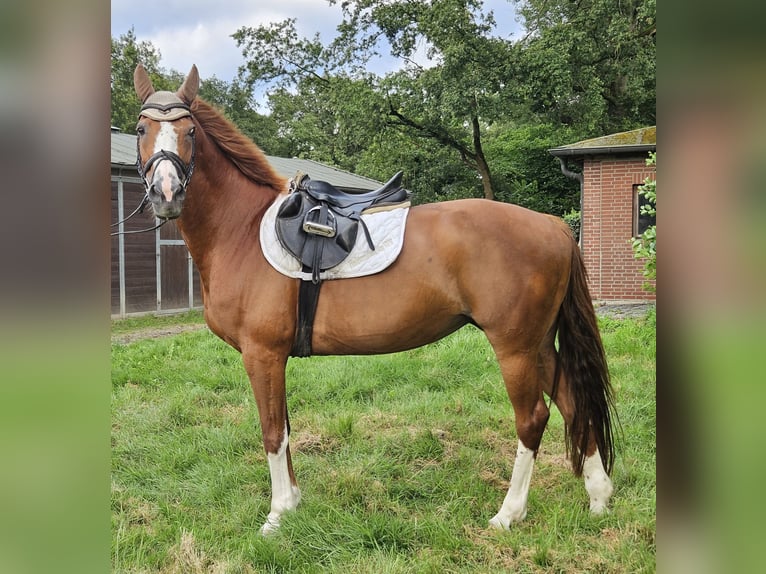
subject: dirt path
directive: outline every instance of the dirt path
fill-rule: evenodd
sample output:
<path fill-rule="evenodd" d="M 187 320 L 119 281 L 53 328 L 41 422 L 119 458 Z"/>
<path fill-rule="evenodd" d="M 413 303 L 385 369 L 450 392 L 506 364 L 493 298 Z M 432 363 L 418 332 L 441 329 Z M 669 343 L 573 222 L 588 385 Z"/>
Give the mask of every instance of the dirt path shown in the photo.
<path fill-rule="evenodd" d="M 596 303 L 596 309 L 597 315 L 620 319 L 631 317 L 643 317 L 648 311 L 656 305 L 654 302 L 650 303 L 640 302 L 636 303 L 632 302 L 627 302 L 623 303 Z"/>
<path fill-rule="evenodd" d="M 119 344 L 129 344 L 136 341 L 145 339 L 176 335 L 183 333 L 197 331 L 208 327 L 204 324 L 185 324 L 183 325 L 170 325 L 161 327 L 140 329 L 132 332 L 116 334 L 111 336 L 111 342 Z"/>

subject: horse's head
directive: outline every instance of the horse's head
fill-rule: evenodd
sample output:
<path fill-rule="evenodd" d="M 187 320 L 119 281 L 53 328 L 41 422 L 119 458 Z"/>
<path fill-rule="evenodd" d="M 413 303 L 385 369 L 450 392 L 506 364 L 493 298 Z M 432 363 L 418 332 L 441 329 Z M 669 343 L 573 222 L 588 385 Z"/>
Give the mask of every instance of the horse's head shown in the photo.
<path fill-rule="evenodd" d="M 138 146 L 138 170 L 146 186 L 148 197 L 152 204 L 156 216 L 163 219 L 173 219 L 180 216 L 187 186 L 191 178 L 194 166 L 195 144 L 194 124 L 191 117 L 190 106 L 197 94 L 200 79 L 195 65 L 177 92 L 155 91 L 144 67 L 139 64 L 134 72 L 134 85 L 142 105 L 137 126 Z"/>

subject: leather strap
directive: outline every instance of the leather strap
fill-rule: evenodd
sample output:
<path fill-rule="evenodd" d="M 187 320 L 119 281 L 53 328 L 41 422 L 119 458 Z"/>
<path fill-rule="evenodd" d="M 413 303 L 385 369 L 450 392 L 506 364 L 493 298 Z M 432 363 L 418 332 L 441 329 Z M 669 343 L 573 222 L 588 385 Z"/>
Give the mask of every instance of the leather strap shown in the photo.
<path fill-rule="evenodd" d="M 291 353 L 292 356 L 299 357 L 307 357 L 312 355 L 312 347 L 313 325 L 321 286 L 321 282 L 304 281 L 300 281 L 298 304 L 298 314 L 296 334 Z M 309 272 L 312 271 L 304 266 L 304 271 Z"/>

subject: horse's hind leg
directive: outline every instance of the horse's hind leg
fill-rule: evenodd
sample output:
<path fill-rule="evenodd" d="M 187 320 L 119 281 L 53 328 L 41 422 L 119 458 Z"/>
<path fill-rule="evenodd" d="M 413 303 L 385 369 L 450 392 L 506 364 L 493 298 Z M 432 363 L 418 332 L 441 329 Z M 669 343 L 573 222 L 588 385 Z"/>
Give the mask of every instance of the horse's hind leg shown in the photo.
<path fill-rule="evenodd" d="M 538 378 L 537 359 L 536 353 L 518 352 L 504 355 L 496 350 L 507 391 L 513 407 L 518 438 L 518 447 L 509 488 L 499 512 L 490 521 L 490 526 L 507 530 L 511 523 L 523 520 L 527 512 L 527 500 L 534 462 L 549 415 L 549 411 L 543 399 L 542 386 Z"/>
<path fill-rule="evenodd" d="M 613 492 L 612 482 L 605 470 L 592 431 L 589 438 L 583 469 L 583 475 L 585 487 L 590 499 L 590 511 L 594 514 L 603 514 L 607 509 L 608 503 Z M 561 372 L 555 395 L 552 399 L 562 415 L 568 432 L 572 425 L 575 409 L 574 402 L 566 373 Z M 553 383 L 555 374 L 556 352 L 552 344 L 540 354 L 539 366 L 544 384 L 545 392 L 550 396 L 553 391 Z"/>

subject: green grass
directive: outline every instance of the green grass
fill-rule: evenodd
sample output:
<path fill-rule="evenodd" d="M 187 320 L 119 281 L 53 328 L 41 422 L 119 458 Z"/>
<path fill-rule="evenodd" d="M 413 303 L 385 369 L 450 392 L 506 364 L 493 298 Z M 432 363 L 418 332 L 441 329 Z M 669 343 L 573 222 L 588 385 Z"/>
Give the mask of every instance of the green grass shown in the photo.
<path fill-rule="evenodd" d="M 269 474 L 254 402 L 239 355 L 206 330 L 112 346 L 113 397 L 112 402 L 112 563 L 114 572 L 215 573 L 289 572 L 655 572 L 655 320 L 652 314 L 645 319 L 601 320 L 622 426 L 611 513 L 592 518 L 582 480 L 574 477 L 565 463 L 562 420 L 554 407 L 533 474 L 527 519 L 507 533 L 486 528 L 505 496 L 516 446 L 512 412 L 491 349 L 478 329 L 466 328 L 435 344 L 408 352 L 388 356 L 291 359 L 288 365 L 288 398 L 291 418 L 293 461 L 304 498 L 296 512 L 285 515 L 280 532 L 264 540 L 258 533 L 271 504 Z"/>

